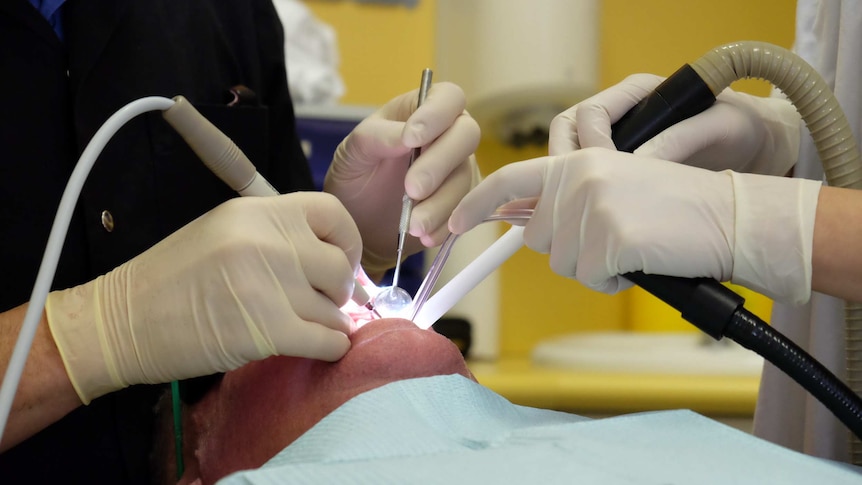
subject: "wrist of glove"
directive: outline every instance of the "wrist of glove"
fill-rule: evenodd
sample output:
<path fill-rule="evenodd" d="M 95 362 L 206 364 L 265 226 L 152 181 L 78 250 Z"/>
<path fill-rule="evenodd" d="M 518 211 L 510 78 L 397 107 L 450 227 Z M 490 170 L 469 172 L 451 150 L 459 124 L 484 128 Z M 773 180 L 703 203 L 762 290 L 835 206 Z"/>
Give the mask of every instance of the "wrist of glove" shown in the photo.
<path fill-rule="evenodd" d="M 791 103 L 783 97 L 764 98 L 736 92 L 728 88 L 718 95 L 715 103 L 708 109 L 665 130 L 635 150 L 636 154 L 714 170 L 730 169 L 734 171 L 772 175 L 785 175 L 797 161 L 800 140 L 801 118 Z M 611 126 L 659 85 L 665 78 L 649 74 L 636 74 L 582 102 L 557 116 L 551 123 L 548 152 L 552 155 L 563 154 L 576 149 L 592 147 L 615 148 L 611 138 Z"/>
<path fill-rule="evenodd" d="M 822 185 L 819 181 L 728 172 L 733 179 L 736 237 L 734 248 L 734 266 L 731 281 L 757 291 L 778 301 L 794 304 L 804 304 L 811 296 L 813 238 L 815 219 L 819 193 Z"/>
<path fill-rule="evenodd" d="M 682 277 L 706 277 L 738 283 L 779 300 L 799 303 L 807 300 L 811 290 L 811 260 L 814 218 L 820 185 L 817 181 L 704 170 L 671 162 L 596 148 L 576 151 L 564 156 L 544 157 L 508 165 L 489 176 L 461 202 L 449 221 L 452 232 L 462 233 L 479 223 L 498 207 L 511 201 L 538 198 L 533 216 L 524 229 L 525 244 L 533 250 L 550 254 L 551 269 L 564 276 L 572 277 L 597 290 L 612 293 L 632 285 L 620 275 L 636 271 Z"/>
<path fill-rule="evenodd" d="M 231 200 L 194 221 L 125 264 L 87 284 L 49 294 L 46 303 L 48 323 L 73 386 L 84 404 L 97 397 L 132 384 L 165 382 L 226 371 L 272 355 L 288 355 L 337 361 L 349 349 L 349 318 L 339 310 L 352 294 L 354 269 L 358 266 L 360 248 L 358 232 L 341 205 L 329 195 L 299 193 L 269 198 L 246 198 Z"/>

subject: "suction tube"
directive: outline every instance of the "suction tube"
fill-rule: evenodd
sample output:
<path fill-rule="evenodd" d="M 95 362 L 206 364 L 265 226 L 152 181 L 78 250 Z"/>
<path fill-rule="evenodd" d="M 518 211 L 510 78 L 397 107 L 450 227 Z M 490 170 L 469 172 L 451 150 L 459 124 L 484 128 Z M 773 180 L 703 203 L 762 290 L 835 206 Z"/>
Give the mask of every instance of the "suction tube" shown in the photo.
<path fill-rule="evenodd" d="M 849 428 L 856 437 L 862 438 L 862 399 L 825 367 L 786 337 L 744 308 L 740 308 L 725 330 L 724 335 L 762 356 L 795 380 L 819 400 L 843 423 Z"/>
<path fill-rule="evenodd" d="M 732 43 L 717 47 L 690 65 L 685 66 L 671 76 L 614 125 L 612 137 L 618 149 L 630 152 L 666 128 L 709 107 L 715 101 L 715 96 L 737 79 L 760 78 L 770 82 L 785 94 L 799 112 L 813 138 L 822 162 L 830 186 L 862 189 L 862 164 L 856 142 L 843 111 L 823 78 L 803 60 L 788 50 L 768 43 L 746 41 Z M 816 361 L 771 329 L 768 335 L 763 331 L 757 330 L 754 337 L 746 333 L 722 333 L 732 338 L 745 336 L 746 346 L 762 355 L 793 378 L 827 406 L 860 438 L 859 391 L 862 386 L 862 304 L 847 301 L 845 309 L 847 377 L 850 387 L 845 386 L 825 369 L 814 371 Z M 720 291 L 718 282 L 676 278 L 664 280 L 640 273 L 625 275 L 641 287 L 678 309 L 691 301 L 685 295 Z M 753 315 L 739 316 L 745 310 L 740 306 L 736 309 L 725 308 L 717 314 L 716 321 L 749 322 Z M 862 463 L 862 441 L 851 438 L 851 459 L 853 463 Z M 788 353 L 767 352 L 780 340 L 780 347 L 797 349 Z M 690 291 L 667 291 L 668 280 Z M 814 387 L 826 388 L 825 393 L 815 392 Z M 712 334 L 720 323 L 706 333 Z"/>

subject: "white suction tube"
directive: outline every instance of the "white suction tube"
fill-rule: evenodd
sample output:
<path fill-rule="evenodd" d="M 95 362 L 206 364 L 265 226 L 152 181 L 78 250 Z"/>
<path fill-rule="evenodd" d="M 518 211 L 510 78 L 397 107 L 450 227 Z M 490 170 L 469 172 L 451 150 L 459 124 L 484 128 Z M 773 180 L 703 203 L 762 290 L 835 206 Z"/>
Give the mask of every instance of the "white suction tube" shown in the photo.
<path fill-rule="evenodd" d="M 421 328 L 427 329 L 457 303 L 465 294 L 471 290 L 483 280 L 524 245 L 523 235 L 524 227 L 520 226 L 512 226 L 509 230 L 482 253 L 425 302 L 414 319 L 414 323 Z"/>

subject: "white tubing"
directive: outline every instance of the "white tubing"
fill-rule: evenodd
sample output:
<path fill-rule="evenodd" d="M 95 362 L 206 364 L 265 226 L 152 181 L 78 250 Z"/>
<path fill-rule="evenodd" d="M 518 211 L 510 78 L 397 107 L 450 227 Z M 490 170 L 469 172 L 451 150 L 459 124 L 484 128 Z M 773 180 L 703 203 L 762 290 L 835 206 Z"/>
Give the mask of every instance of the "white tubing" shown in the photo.
<path fill-rule="evenodd" d="M 0 437 L 3 436 L 14 398 L 44 307 L 54 276 L 73 211 L 87 176 L 102 150 L 114 134 L 127 122 L 138 115 L 149 111 L 164 110 L 173 106 L 174 101 L 167 98 L 154 96 L 139 99 L 128 104 L 112 115 L 99 129 L 88 144 L 75 167 L 65 188 L 52 227 L 21 329 L 0 389 Z"/>
<path fill-rule="evenodd" d="M 509 230 L 455 276 L 444 286 L 428 299 L 414 320 L 415 324 L 421 328 L 426 329 L 435 323 L 444 313 L 448 311 L 466 294 L 522 247 L 524 243 L 523 236 L 524 226 L 512 226 Z"/>

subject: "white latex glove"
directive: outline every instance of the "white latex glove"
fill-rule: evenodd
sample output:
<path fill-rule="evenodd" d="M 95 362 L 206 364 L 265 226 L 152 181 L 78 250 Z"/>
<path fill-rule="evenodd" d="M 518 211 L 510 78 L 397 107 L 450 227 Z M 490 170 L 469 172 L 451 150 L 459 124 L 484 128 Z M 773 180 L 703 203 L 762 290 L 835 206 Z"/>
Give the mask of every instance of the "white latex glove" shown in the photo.
<path fill-rule="evenodd" d="M 249 197 L 230 200 L 190 223 L 129 262 L 87 284 L 49 294 L 46 304 L 48 322 L 73 386 L 84 403 L 106 393 L 137 383 L 160 383 L 235 369 L 250 361 L 274 355 L 290 355 L 336 361 L 348 350 L 350 319 L 339 309 L 350 298 L 361 251 L 360 237 L 347 212 L 333 196 L 320 193 L 299 193 L 265 198 Z"/>
<path fill-rule="evenodd" d="M 735 171 L 773 175 L 786 175 L 797 161 L 801 118 L 791 103 L 782 97 L 764 98 L 736 92 L 728 88 L 717 96 L 716 103 L 706 110 L 667 129 L 635 150 L 636 154 L 678 162 L 713 170 L 731 169 Z M 554 155 L 566 153 L 575 149 L 591 147 L 615 148 L 611 138 L 611 126 L 643 98 L 654 90 L 665 78 L 649 74 L 637 74 L 559 114 L 551 123 L 549 138 L 549 154 Z"/>
<path fill-rule="evenodd" d="M 462 200 L 450 219 L 450 229 L 458 235 L 475 226 L 502 204 L 538 197 L 534 214 L 524 229 L 525 245 L 536 251 L 550 254 L 551 269 L 562 276 L 574 277 L 592 289 L 613 293 L 632 285 L 620 275 L 636 271 L 680 277 L 706 277 L 737 283 L 782 301 L 801 303 L 808 299 L 811 289 L 811 262 L 814 220 L 820 183 L 815 181 L 721 171 L 716 172 L 600 148 L 589 148 L 554 157 L 546 157 L 510 164 L 491 174 Z"/>
<path fill-rule="evenodd" d="M 363 237 L 362 265 L 369 275 L 381 274 L 395 264 L 397 237 L 404 191 L 415 201 L 409 227 L 410 236 L 405 243 L 404 256 L 418 252 L 422 247 L 440 244 L 448 233 L 446 223 L 451 212 L 460 200 L 480 179 L 473 153 L 478 145 L 480 130 L 475 120 L 464 111 L 466 101 L 462 90 L 455 84 L 443 82 L 432 85 L 422 106 L 417 109 L 418 89 L 398 96 L 359 124 L 338 147 L 324 182 L 324 190 L 337 196 L 352 215 Z M 414 147 L 422 147 L 422 151 L 408 171 L 410 153 Z"/>

